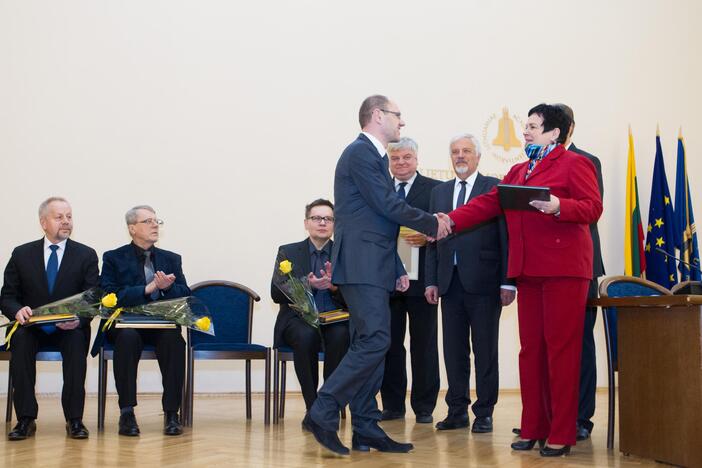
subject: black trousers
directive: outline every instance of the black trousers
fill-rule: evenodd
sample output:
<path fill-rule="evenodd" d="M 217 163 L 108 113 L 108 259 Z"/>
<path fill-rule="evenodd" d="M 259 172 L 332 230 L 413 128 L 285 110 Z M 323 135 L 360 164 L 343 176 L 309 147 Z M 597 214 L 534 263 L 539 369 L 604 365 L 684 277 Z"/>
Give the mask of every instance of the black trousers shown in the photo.
<path fill-rule="evenodd" d="M 10 372 L 13 381 L 14 393 L 13 399 L 15 409 L 18 419 L 23 417 L 36 419 L 38 414 L 38 406 L 35 394 L 36 372 L 36 355 L 40 346 L 57 346 L 62 354 L 63 379 L 62 402 L 64 417 L 68 420 L 74 418 L 82 418 L 85 400 L 85 383 L 90 332 L 90 328 L 79 328 L 67 331 L 58 329 L 50 334 L 46 334 L 37 325 L 28 327 L 18 327 L 11 340 L 11 350 Z"/>
<path fill-rule="evenodd" d="M 444 359 L 448 378 L 448 390 L 446 396 L 449 416 L 459 417 L 467 415 L 467 408 L 470 403 L 469 382 L 471 367 L 470 360 L 471 342 L 474 356 L 477 400 L 471 407 L 476 417 L 491 417 L 498 398 L 499 381 L 498 360 L 498 340 L 501 306 L 499 294 L 483 295 L 469 294 L 464 291 L 457 272 L 455 270 L 448 292 L 441 297 Z"/>
<path fill-rule="evenodd" d="M 593 426 L 591 420 L 595 411 L 595 402 L 597 378 L 596 361 L 596 353 L 594 337 L 594 327 L 596 322 L 597 312 L 597 307 L 586 307 L 581 362 L 578 415 L 577 424 L 584 427 L 591 433 Z M 588 298 L 597 298 L 598 282 L 596 278 L 591 281 L 588 293 Z"/>
<path fill-rule="evenodd" d="M 306 323 L 300 317 L 295 317 L 288 321 L 287 325 L 283 332 L 284 341 L 293 349 L 295 371 L 299 381 L 306 407 L 308 411 L 317 397 L 317 391 L 319 383 L 319 368 L 318 353 L 323 350 L 325 354 L 324 360 L 323 375 L 325 380 L 332 374 L 348 350 L 350 339 L 348 322 L 343 322 L 320 326 L 319 331 Z"/>
<path fill-rule="evenodd" d="M 179 326 L 178 329 L 150 330 L 123 328 L 111 328 L 106 335 L 108 341 L 114 345 L 114 375 L 116 388 L 119 396 L 119 408 L 137 406 L 137 372 L 141 354 L 145 344 L 155 345 L 155 351 L 162 376 L 163 393 L 162 400 L 163 411 L 178 411 L 181 404 L 185 373 L 185 343 Z"/>
<path fill-rule="evenodd" d="M 381 388 L 382 409 L 404 413 L 407 387 L 405 336 L 409 317 L 411 369 L 412 373 L 412 382 L 410 404 L 415 414 L 431 414 L 436 405 L 440 385 L 437 334 L 437 305 L 428 304 L 424 296 L 418 297 L 400 295 L 390 298 L 391 320 L 391 345 L 385 359 L 385 371 Z"/>

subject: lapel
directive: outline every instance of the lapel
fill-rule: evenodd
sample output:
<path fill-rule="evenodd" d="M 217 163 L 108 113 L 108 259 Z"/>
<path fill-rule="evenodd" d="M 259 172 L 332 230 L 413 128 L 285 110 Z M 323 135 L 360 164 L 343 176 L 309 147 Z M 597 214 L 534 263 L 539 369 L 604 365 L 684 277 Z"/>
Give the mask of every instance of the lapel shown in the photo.
<path fill-rule="evenodd" d="M 474 184 L 469 195 L 468 200 L 469 201 L 481 194 L 483 194 L 485 191 L 484 187 L 486 182 L 486 178 L 482 174 L 478 173 Z"/>
<path fill-rule="evenodd" d="M 30 260 L 35 270 L 37 279 L 39 284 L 41 284 L 48 297 L 48 283 L 46 275 L 46 270 L 44 262 L 44 254 L 43 250 L 44 242 L 44 238 L 43 238 L 35 242 L 31 252 L 31 256 Z"/>
<path fill-rule="evenodd" d="M 528 180 L 531 181 L 536 177 L 545 172 L 550 168 L 556 164 L 558 159 L 563 155 L 566 150 L 562 145 L 558 145 L 557 147 L 553 149 L 551 153 L 547 155 L 545 159 L 538 163 L 530 175 Z M 526 169 L 523 173 L 526 174 Z"/>
<path fill-rule="evenodd" d="M 409 192 L 406 197 L 405 201 L 410 204 L 421 194 L 424 189 L 425 181 L 424 177 L 417 173 L 417 176 Z"/>
<path fill-rule="evenodd" d="M 298 244 L 295 253 L 297 258 L 293 260 L 299 266 L 298 273 L 298 277 L 302 276 L 306 276 L 310 272 L 312 268 L 310 260 L 309 250 L 309 240 L 307 239 L 299 243 Z"/>
<path fill-rule="evenodd" d="M 442 192 L 438 199 L 439 203 L 438 210 L 445 213 L 448 213 L 453 210 L 453 196 L 454 190 L 455 178 L 449 181 L 448 181 L 442 185 L 440 189 Z"/>
<path fill-rule="evenodd" d="M 166 256 L 163 250 L 158 248 L 154 246 L 154 256 L 155 258 L 153 263 L 154 271 L 163 271 L 169 273 L 167 266 L 168 266 L 168 262 L 166 262 Z"/>

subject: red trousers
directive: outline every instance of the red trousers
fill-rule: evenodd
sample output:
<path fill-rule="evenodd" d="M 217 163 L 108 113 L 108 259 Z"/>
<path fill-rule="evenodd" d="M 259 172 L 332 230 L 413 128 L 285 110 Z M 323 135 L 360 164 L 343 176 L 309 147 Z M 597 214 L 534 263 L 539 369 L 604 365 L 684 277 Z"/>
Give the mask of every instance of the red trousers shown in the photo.
<path fill-rule="evenodd" d="M 520 380 L 522 403 L 521 438 L 526 439 L 547 439 L 550 444 L 575 445 L 579 388 L 580 366 L 585 309 L 589 280 L 582 278 L 560 277 L 522 277 L 517 278 L 518 298 L 518 316 L 521 348 L 519 358 Z"/>

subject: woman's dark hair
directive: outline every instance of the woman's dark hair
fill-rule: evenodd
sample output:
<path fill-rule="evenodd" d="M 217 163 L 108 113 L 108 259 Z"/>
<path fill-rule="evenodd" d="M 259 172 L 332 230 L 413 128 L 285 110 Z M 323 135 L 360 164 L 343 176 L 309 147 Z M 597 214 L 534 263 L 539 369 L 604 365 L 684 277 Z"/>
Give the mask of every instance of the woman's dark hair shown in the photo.
<path fill-rule="evenodd" d="M 560 134 L 556 141 L 563 144 L 566 140 L 572 123 L 572 118 L 568 116 L 564 110 L 554 105 L 542 103 L 529 110 L 528 115 L 536 114 L 543 118 L 543 122 L 544 132 L 548 132 L 556 128 L 560 129 Z"/>

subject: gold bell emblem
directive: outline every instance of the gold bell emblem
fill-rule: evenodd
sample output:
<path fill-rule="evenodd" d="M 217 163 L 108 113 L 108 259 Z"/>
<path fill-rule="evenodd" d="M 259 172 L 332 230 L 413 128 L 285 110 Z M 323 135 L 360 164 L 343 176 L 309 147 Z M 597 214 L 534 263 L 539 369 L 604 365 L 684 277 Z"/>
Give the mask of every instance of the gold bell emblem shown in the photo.
<path fill-rule="evenodd" d="M 503 107 L 503 114 L 498 123 L 498 134 L 492 142 L 493 145 L 502 147 L 506 152 L 513 148 L 522 146 L 522 142 L 516 136 L 513 120 L 509 116 L 507 107 Z"/>

